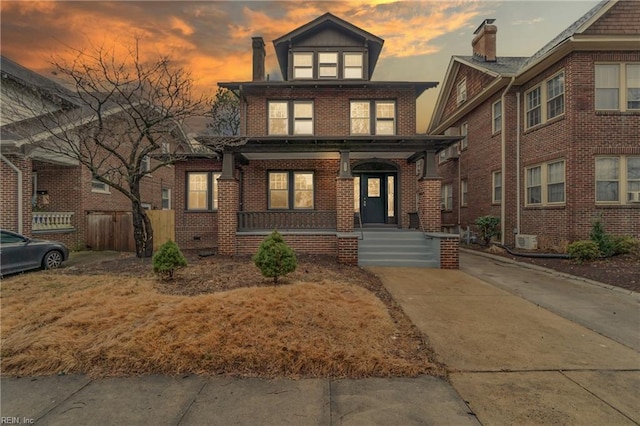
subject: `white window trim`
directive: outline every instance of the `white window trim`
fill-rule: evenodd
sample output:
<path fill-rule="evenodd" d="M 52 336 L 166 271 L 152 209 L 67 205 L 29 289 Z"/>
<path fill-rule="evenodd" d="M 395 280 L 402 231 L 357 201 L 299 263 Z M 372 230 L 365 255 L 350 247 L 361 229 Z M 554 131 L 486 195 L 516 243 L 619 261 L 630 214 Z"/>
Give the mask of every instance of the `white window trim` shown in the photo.
<path fill-rule="evenodd" d="M 594 199 L 596 205 L 629 205 L 638 206 L 638 203 L 633 203 L 628 201 L 628 193 L 630 192 L 628 189 L 628 172 L 627 167 L 629 158 L 638 158 L 638 155 L 597 155 L 594 159 Z M 598 201 L 597 196 L 597 177 L 595 165 L 597 158 L 617 158 L 619 167 L 618 172 L 618 201 Z"/>
<path fill-rule="evenodd" d="M 106 194 L 110 194 L 111 193 L 109 184 L 104 183 L 99 181 L 94 178 L 92 178 L 91 183 L 91 192 L 96 193 Z M 93 186 L 97 184 L 98 184 L 102 186 L 102 188 L 97 188 Z"/>
<path fill-rule="evenodd" d="M 548 121 L 555 121 L 566 114 L 566 79 L 564 83 L 562 95 L 563 97 L 563 109 L 562 113 L 548 119 L 548 100 L 547 84 L 552 80 L 565 73 L 564 68 L 534 86 L 525 91 L 524 102 L 525 102 L 524 113 L 524 122 L 525 130 L 536 128 L 536 127 L 545 125 Z M 528 112 L 529 112 L 527 99 L 528 95 L 536 89 L 540 89 L 540 102 L 538 108 L 540 108 L 540 122 L 536 124 L 529 126 L 528 119 Z"/>
<path fill-rule="evenodd" d="M 491 197 L 492 201 L 492 204 L 501 204 L 502 202 L 502 197 L 504 196 L 502 182 L 502 173 L 499 169 L 498 171 L 493 171 L 492 174 L 492 193 Z M 499 186 L 501 190 L 500 192 L 501 196 L 500 199 L 496 199 L 495 196 L 497 187 L 499 187 L 495 184 L 497 183 L 501 184 Z M 497 174 L 500 174 L 500 176 L 497 180 Z"/>
<path fill-rule="evenodd" d="M 467 91 L 466 78 L 463 78 L 457 85 L 457 92 L 456 90 L 457 98 L 456 96 L 457 105 L 460 105 L 466 101 L 467 101 Z"/>
<path fill-rule="evenodd" d="M 171 210 L 172 203 L 172 199 L 171 188 L 162 188 L 161 191 L 161 209 L 166 210 Z M 168 198 L 167 196 L 166 200 L 168 200 L 168 207 L 165 208 L 163 205 L 165 200 L 164 195 L 164 191 L 167 191 Z"/>
<path fill-rule="evenodd" d="M 462 207 L 464 207 L 468 206 L 468 179 L 462 179 L 460 182 L 460 203 Z"/>
<path fill-rule="evenodd" d="M 491 104 L 492 127 L 492 134 L 496 134 L 502 130 L 503 111 L 502 104 L 502 98 Z M 500 117 L 499 115 L 500 120 L 500 124 L 496 129 L 496 119 L 498 118 L 495 113 L 496 109 L 496 105 L 497 105 L 500 104 Z"/>
<path fill-rule="evenodd" d="M 567 185 L 566 161 L 563 159 L 557 159 L 542 163 L 535 164 L 525 167 L 524 172 L 524 203 L 525 207 L 537 207 L 560 206 L 566 205 L 567 191 Z M 564 178 L 562 182 L 563 184 L 563 201 L 559 202 L 548 202 L 548 190 L 550 184 L 548 180 L 548 165 L 563 163 Z M 528 176 L 528 170 L 540 167 L 540 171 L 541 203 L 530 203 L 528 199 L 528 193 L 527 191 L 529 187 Z"/>
<path fill-rule="evenodd" d="M 605 111 L 636 112 L 640 112 L 640 109 L 627 109 L 627 74 L 626 76 L 627 69 L 627 65 L 640 65 L 640 62 L 635 62 L 596 62 L 594 65 L 594 110 L 603 112 Z M 619 105 L 617 109 L 598 109 L 596 103 L 596 90 L 597 88 L 595 78 L 595 68 L 599 65 L 619 65 L 619 69 L 618 100 Z"/>
<path fill-rule="evenodd" d="M 453 184 L 451 183 L 441 185 L 441 210 L 446 211 L 453 211 Z"/>

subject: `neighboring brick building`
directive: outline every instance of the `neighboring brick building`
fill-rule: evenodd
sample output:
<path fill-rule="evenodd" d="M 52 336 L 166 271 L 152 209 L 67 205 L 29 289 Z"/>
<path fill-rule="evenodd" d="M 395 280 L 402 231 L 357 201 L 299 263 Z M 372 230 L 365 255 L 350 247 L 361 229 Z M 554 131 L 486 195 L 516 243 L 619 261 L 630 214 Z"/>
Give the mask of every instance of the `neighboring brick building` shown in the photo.
<path fill-rule="evenodd" d="M 587 238 L 594 220 L 601 218 L 607 231 L 613 234 L 640 236 L 640 1 L 603 1 L 530 57 L 501 57 L 496 54 L 496 26 L 488 19 L 477 29 L 473 44 L 473 56 L 452 56 L 428 131 L 433 134 L 467 135 L 459 146 L 439 152 L 438 174 L 442 177 L 442 226 L 453 232 L 473 225 L 477 217 L 494 214 L 502 219 L 502 240 L 506 245 L 525 247 L 537 240 L 540 249 Z"/>
<path fill-rule="evenodd" d="M 233 92 L 240 98 L 241 134 L 236 145 L 227 147 L 219 159 L 195 158 L 176 164 L 176 187 L 187 191 L 176 196 L 176 239 L 182 248 L 217 248 L 218 253 L 230 255 L 254 253 L 263 237 L 275 228 L 285 233 L 285 240 L 301 253 L 318 253 L 334 255 L 343 263 L 357 262 L 359 226 L 404 229 L 421 224 L 424 231 L 440 231 L 439 181 L 435 174 L 435 151 L 451 144 L 457 137 L 416 135 L 416 98 L 426 90 L 436 86 L 436 82 L 375 81 L 371 79 L 383 45 L 383 40 L 328 13 L 273 41 L 284 81 L 271 81 L 265 78 L 265 46 L 262 37 L 253 37 L 253 81 L 218 83 Z M 203 143 L 213 146 L 216 138 L 202 138 Z M 458 263 L 454 262 L 442 263 L 446 268 Z"/>
<path fill-rule="evenodd" d="M 131 201 L 121 193 L 93 179 L 91 172 L 76 161 L 34 148 L 31 139 L 15 129 L 33 119 L 33 109 L 20 107 L 23 103 L 30 102 L 45 114 L 53 114 L 62 109 L 68 110 L 80 107 L 65 89 L 56 83 L 2 56 L 1 62 L 2 80 L 2 128 L 0 174 L 2 178 L 0 227 L 30 236 L 57 240 L 65 243 L 71 248 L 86 248 L 92 225 L 90 218 L 99 215 L 112 217 L 114 221 L 131 212 Z M 173 209 L 171 198 L 174 192 L 174 168 L 165 166 L 142 180 L 141 195 L 143 204 L 150 209 Z M 98 243 L 101 248 L 133 248 L 132 234 L 128 241 L 117 243 L 104 239 Z M 157 161 L 150 157 L 150 167 Z M 35 132 L 38 126 L 32 126 Z"/>

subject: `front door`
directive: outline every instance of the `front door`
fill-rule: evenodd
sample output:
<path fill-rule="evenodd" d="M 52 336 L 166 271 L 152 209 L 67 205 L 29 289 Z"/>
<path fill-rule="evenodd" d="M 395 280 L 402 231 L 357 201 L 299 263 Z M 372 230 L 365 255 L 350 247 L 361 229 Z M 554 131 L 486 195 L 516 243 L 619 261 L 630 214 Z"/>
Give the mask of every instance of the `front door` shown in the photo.
<path fill-rule="evenodd" d="M 362 174 L 360 187 L 362 218 L 363 223 L 386 223 L 385 207 L 386 203 L 386 183 L 385 174 Z"/>

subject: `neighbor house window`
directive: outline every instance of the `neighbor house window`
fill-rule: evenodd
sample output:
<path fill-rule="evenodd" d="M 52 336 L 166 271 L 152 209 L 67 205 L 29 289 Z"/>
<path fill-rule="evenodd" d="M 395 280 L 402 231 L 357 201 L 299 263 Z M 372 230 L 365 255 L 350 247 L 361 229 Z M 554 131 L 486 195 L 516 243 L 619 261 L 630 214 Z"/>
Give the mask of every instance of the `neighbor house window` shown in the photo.
<path fill-rule="evenodd" d="M 596 202 L 603 203 L 630 204 L 640 203 L 640 156 L 605 156 L 596 158 L 595 163 L 596 193 Z"/>
<path fill-rule="evenodd" d="M 186 177 L 187 191 L 187 210 L 199 211 L 218 210 L 218 184 L 217 180 L 220 176 L 220 172 L 188 172 Z"/>
<path fill-rule="evenodd" d="M 453 184 L 446 184 L 441 186 L 441 210 L 453 210 L 453 190 L 452 192 Z"/>
<path fill-rule="evenodd" d="M 502 101 L 498 101 L 493 104 L 492 109 L 492 127 L 493 133 L 497 133 L 497 132 L 501 131 L 502 123 Z"/>
<path fill-rule="evenodd" d="M 359 100 L 350 102 L 350 130 L 352 135 L 367 135 L 371 134 L 382 135 L 395 135 L 395 101 L 363 101 Z M 371 125 L 372 121 L 375 124 L 373 130 Z"/>
<path fill-rule="evenodd" d="M 293 132 L 296 135 L 312 135 L 314 126 L 313 119 L 313 102 L 307 101 L 297 101 L 293 103 L 293 121 L 294 119 Z"/>
<path fill-rule="evenodd" d="M 621 63 L 617 64 L 595 64 L 595 110 L 618 110 L 622 111 L 633 110 L 640 110 L 640 63 Z"/>
<path fill-rule="evenodd" d="M 314 209 L 314 172 L 282 171 L 268 173 L 269 189 L 268 209 L 281 209 L 285 210 L 293 208 L 294 209 Z"/>
<path fill-rule="evenodd" d="M 461 150 L 467 149 L 468 145 L 468 123 L 463 123 L 460 128 L 460 135 L 464 137 L 461 141 L 460 144 Z"/>
<path fill-rule="evenodd" d="M 92 192 L 96 192 L 109 193 L 110 191 L 109 186 L 105 183 L 102 182 L 94 178 L 93 178 L 91 182 L 91 186 Z"/>
<path fill-rule="evenodd" d="M 526 205 L 541 205 L 560 204 L 565 202 L 565 162 L 562 160 L 542 164 L 526 168 Z"/>
<path fill-rule="evenodd" d="M 363 54 L 360 52 L 349 52 L 344 54 L 344 79 L 362 79 L 364 75 L 363 72 Z"/>
<path fill-rule="evenodd" d="M 465 178 L 465 180 L 461 180 L 460 195 L 461 193 L 461 205 L 463 206 L 467 206 L 468 202 L 468 182 Z"/>
<path fill-rule="evenodd" d="M 525 96 L 526 108 L 526 127 L 529 128 L 544 123 L 549 120 L 564 114 L 565 110 L 565 77 L 564 70 L 526 92 Z"/>
<path fill-rule="evenodd" d="M 318 74 L 319 78 L 338 78 L 338 52 L 319 52 L 318 55 Z"/>
<path fill-rule="evenodd" d="M 502 200 L 502 173 L 499 171 L 493 172 L 492 177 L 492 189 L 493 187 L 492 196 L 492 203 L 496 204 L 500 204 Z"/>
<path fill-rule="evenodd" d="M 458 83 L 457 88 L 457 104 L 459 105 L 467 100 L 467 90 L 466 79 L 464 79 Z"/>
<path fill-rule="evenodd" d="M 309 52 L 294 52 L 293 55 L 293 79 L 313 79 L 313 53 Z"/>
<path fill-rule="evenodd" d="M 146 155 L 141 159 L 140 171 L 144 173 L 149 171 L 151 166 L 150 163 L 150 157 Z"/>
<path fill-rule="evenodd" d="M 161 205 L 163 210 L 167 210 L 171 209 L 171 189 L 169 188 L 163 188 L 161 193 L 162 201 Z"/>
<path fill-rule="evenodd" d="M 268 124 L 268 135 L 288 135 L 288 102 L 284 101 L 270 101 L 268 104 L 269 115 Z"/>

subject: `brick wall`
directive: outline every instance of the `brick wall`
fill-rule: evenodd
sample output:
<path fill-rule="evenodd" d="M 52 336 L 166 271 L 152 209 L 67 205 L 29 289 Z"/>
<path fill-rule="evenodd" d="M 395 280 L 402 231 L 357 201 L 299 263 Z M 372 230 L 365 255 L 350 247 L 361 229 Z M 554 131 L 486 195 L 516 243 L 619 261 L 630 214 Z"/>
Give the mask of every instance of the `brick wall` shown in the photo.
<path fill-rule="evenodd" d="M 218 253 L 225 255 L 235 255 L 237 251 L 236 240 L 237 222 L 238 218 L 239 182 L 234 178 L 225 179 L 221 178 L 218 181 L 219 207 L 217 216 L 218 222 L 218 230 L 217 241 Z"/>
<path fill-rule="evenodd" d="M 419 213 L 422 221 L 421 226 L 425 227 L 421 230 L 424 232 L 438 232 L 441 230 L 440 205 L 440 195 L 441 181 L 437 178 L 423 178 L 418 181 L 419 203 Z"/>
<path fill-rule="evenodd" d="M 597 35 L 624 34 L 622 35 L 640 34 L 640 2 L 633 0 L 624 0 L 617 3 L 597 21 L 586 30 L 583 34 L 592 35 Z"/>
<path fill-rule="evenodd" d="M 444 237 L 440 238 L 440 269 L 459 269 L 459 239 L 458 235 L 455 235 L 451 237 Z"/>
<path fill-rule="evenodd" d="M 296 253 L 319 254 L 337 256 L 337 242 L 335 234 L 329 235 L 307 233 L 303 234 L 287 233 L 283 233 L 283 237 L 285 241 Z M 237 254 L 255 254 L 260 244 L 266 237 L 266 235 L 237 235 Z"/>

